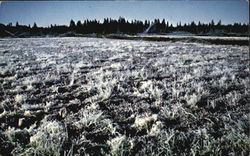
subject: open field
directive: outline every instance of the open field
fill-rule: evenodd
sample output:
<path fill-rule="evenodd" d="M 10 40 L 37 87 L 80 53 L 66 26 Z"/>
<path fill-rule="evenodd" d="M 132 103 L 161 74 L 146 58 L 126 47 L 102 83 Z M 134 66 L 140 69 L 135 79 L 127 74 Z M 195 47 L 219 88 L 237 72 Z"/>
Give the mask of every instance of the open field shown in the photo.
<path fill-rule="evenodd" d="M 106 38 L 117 39 L 136 40 L 155 41 L 161 41 L 178 42 L 197 43 L 201 43 L 217 45 L 231 45 L 248 46 L 249 44 L 249 37 L 235 37 L 215 36 L 205 36 L 189 35 L 183 36 L 185 35 L 158 35 L 154 34 L 150 35 L 146 34 L 136 35 L 126 35 L 108 34 L 110 35 L 105 35 Z M 98 37 L 104 37 L 102 36 L 98 35 L 100 36 Z M 88 36 L 90 35 L 86 35 L 84 36 Z"/>
<path fill-rule="evenodd" d="M 217 45 L 196 43 L 166 42 L 93 38 L 37 38 L 15 39 L 0 39 L 0 155 L 94 155 L 128 156 L 137 155 L 227 155 L 248 156 L 250 148 L 249 125 L 250 116 L 249 112 L 250 92 L 249 50 L 247 46 Z"/>

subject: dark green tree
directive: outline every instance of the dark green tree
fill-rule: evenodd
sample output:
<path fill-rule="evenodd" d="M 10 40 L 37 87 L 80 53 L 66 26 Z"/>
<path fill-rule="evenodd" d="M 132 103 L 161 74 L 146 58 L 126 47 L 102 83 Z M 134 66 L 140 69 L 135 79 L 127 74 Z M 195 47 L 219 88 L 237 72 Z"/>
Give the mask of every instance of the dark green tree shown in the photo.
<path fill-rule="evenodd" d="M 76 25 L 74 21 L 74 20 L 71 19 L 70 24 L 71 29 L 72 28 L 76 26 Z"/>

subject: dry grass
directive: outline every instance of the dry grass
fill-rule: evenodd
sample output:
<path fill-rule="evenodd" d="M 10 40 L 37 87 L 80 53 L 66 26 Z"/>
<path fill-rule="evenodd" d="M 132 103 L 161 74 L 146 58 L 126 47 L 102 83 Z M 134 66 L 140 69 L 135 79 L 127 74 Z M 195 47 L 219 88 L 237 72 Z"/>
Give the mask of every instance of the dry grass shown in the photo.
<path fill-rule="evenodd" d="M 116 156 L 123 155 L 238 155 L 245 156 L 249 155 L 250 144 L 249 133 L 249 105 L 250 101 L 249 92 L 249 54 L 248 47 L 242 46 L 224 46 L 175 42 L 177 43 L 163 42 L 117 40 L 89 38 L 60 38 L 40 39 L 1 39 L 0 59 L 0 154 L 21 155 L 112 155 Z"/>

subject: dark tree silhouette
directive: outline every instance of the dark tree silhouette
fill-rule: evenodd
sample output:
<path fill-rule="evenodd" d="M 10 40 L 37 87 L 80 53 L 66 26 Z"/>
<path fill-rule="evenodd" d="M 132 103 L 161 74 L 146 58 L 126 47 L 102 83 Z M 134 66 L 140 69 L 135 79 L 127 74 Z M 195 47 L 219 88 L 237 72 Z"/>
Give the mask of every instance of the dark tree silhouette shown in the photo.
<path fill-rule="evenodd" d="M 213 20 L 207 24 L 201 23 L 199 20 L 197 24 L 193 21 L 190 23 L 184 23 L 178 22 L 175 27 L 170 23 L 164 19 L 160 20 L 161 19 L 156 19 L 153 21 L 145 20 L 144 22 L 136 20 L 129 21 L 120 16 L 118 20 L 109 18 L 105 18 L 103 22 L 101 22 L 95 19 L 91 20 L 87 19 L 82 22 L 80 20 L 76 23 L 72 18 L 70 21 L 69 26 L 63 25 L 51 25 L 48 27 L 38 27 L 35 22 L 32 27 L 24 25 L 20 25 L 17 21 L 15 26 L 12 26 L 12 22 L 6 25 L 2 24 L 1 25 L 0 37 L 11 36 L 11 34 L 15 34 L 19 37 L 26 37 L 20 34 L 26 34 L 22 32 L 26 32 L 27 36 L 46 35 L 50 35 L 54 36 L 67 33 L 68 31 L 70 36 L 70 34 L 74 36 L 82 34 L 93 34 L 91 33 L 100 34 L 110 34 L 114 33 L 125 34 L 135 34 L 144 32 L 151 24 L 151 27 L 148 33 L 168 33 L 174 31 L 183 31 L 201 35 L 209 35 L 214 33 L 212 32 L 221 32 L 222 35 L 243 35 L 247 36 L 248 32 L 248 24 L 234 23 L 235 24 L 223 25 L 220 19 L 216 25 Z"/>
<path fill-rule="evenodd" d="M 75 23 L 74 20 L 71 19 L 70 23 L 70 27 L 73 28 L 77 25 Z"/>
<path fill-rule="evenodd" d="M 36 29 L 37 28 L 37 24 L 35 23 L 34 23 L 32 28 Z"/>

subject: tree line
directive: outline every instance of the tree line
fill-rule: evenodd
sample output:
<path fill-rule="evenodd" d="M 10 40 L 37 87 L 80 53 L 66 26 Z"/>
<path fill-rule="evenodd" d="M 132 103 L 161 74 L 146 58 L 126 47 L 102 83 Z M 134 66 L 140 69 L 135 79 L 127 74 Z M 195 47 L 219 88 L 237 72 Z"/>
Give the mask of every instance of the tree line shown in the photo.
<path fill-rule="evenodd" d="M 230 24 L 226 25 L 222 24 L 221 20 L 216 23 L 212 20 L 211 22 L 205 24 L 200 22 L 197 23 L 193 21 L 190 23 L 186 23 L 182 24 L 180 21 L 176 26 L 174 26 L 164 19 L 163 20 L 157 19 L 153 21 L 145 20 L 146 21 L 135 20 L 129 21 L 124 18 L 120 17 L 118 20 L 109 18 L 105 18 L 103 22 L 95 19 L 91 20 L 77 21 L 71 20 L 68 25 L 51 25 L 48 27 L 38 27 L 36 23 L 33 24 L 33 26 L 28 25 L 20 25 L 17 21 L 15 25 L 13 25 L 10 23 L 6 25 L 0 23 L 0 36 L 11 36 L 15 37 L 16 36 L 20 37 L 24 36 L 45 35 L 58 35 L 67 33 L 72 35 L 77 34 L 90 34 L 94 33 L 99 34 L 105 34 L 118 33 L 127 34 L 150 33 L 155 33 L 160 34 L 169 33 L 175 31 L 183 31 L 201 35 L 206 34 L 219 32 L 223 34 L 230 34 L 232 35 L 236 33 L 241 34 L 247 34 L 248 30 L 248 25 L 239 23 Z"/>

